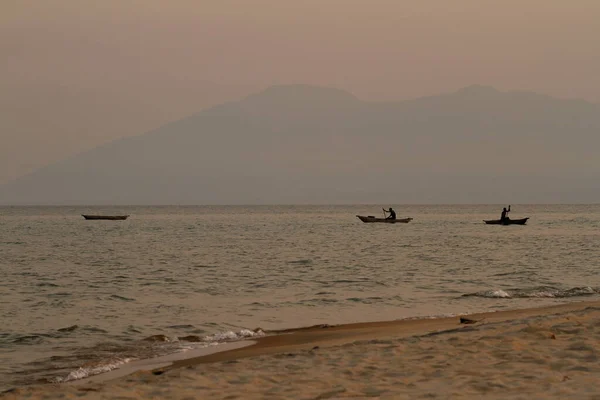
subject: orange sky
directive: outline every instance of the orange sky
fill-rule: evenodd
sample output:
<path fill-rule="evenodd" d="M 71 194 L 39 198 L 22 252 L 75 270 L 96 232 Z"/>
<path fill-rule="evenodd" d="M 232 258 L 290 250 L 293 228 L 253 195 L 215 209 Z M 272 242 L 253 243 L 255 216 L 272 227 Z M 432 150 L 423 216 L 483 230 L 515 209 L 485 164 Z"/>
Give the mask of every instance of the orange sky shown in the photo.
<path fill-rule="evenodd" d="M 141 104 L 135 122 L 122 115 L 111 116 L 111 128 L 85 132 L 74 126 L 67 137 L 63 119 L 39 133 L 33 126 L 17 138 L 14 130 L 0 127 L 4 150 L 0 150 L 0 169 L 11 172 L 0 176 L 0 182 L 72 153 L 127 134 L 137 134 L 158 124 L 181 117 L 230 96 L 238 96 L 278 83 L 307 83 L 339 87 L 351 91 L 360 98 L 370 100 L 403 99 L 450 91 L 475 83 L 491 85 L 501 89 L 531 90 L 560 97 L 578 97 L 600 103 L 600 1 L 596 0 L 410 0 L 236 0 L 177 0 L 168 2 L 161 0 L 4 0 L 0 2 L 0 88 L 5 86 L 0 101 L 8 102 L 23 85 L 34 99 L 38 87 L 59 86 L 73 90 L 92 90 L 105 104 Z M 42 136 L 53 138 L 43 154 L 27 155 L 24 143 Z M 51 95 L 47 102 L 49 111 L 54 107 Z"/>
<path fill-rule="evenodd" d="M 596 0 L 522 0 L 485 1 L 480 0 L 424 1 L 305 0 L 213 1 L 105 0 L 101 2 L 83 2 L 79 0 L 6 0 L 2 2 L 0 43 L 6 56 L 0 70 L 0 79 L 38 79 L 92 85 L 132 81 L 177 80 L 259 85 L 300 82 L 339 86 L 351 90 L 360 97 L 376 99 L 402 98 L 442 92 L 473 83 L 491 84 L 500 88 L 529 89 L 556 95 L 600 100 L 600 22 L 600 2 Z"/>

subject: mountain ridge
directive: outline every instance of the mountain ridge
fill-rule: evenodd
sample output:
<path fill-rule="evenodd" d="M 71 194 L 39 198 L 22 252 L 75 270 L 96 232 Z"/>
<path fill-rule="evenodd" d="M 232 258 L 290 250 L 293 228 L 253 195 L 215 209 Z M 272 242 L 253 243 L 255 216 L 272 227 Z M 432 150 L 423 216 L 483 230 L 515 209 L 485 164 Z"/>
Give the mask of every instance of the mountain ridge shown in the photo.
<path fill-rule="evenodd" d="M 466 197 L 452 188 L 451 182 L 463 191 L 475 188 L 468 200 L 488 202 L 499 197 L 543 199 L 543 191 L 535 188 L 534 182 L 560 183 L 546 198 L 567 200 L 565 193 L 576 189 L 587 199 L 600 200 L 599 193 L 585 194 L 588 184 L 575 184 L 584 176 L 599 177 L 600 168 L 591 149 L 600 144 L 596 133 L 600 126 L 599 107 L 593 103 L 562 99 L 520 91 L 501 92 L 489 86 L 472 85 L 451 93 L 397 102 L 366 102 L 343 90 L 302 84 L 273 86 L 239 100 L 211 107 L 138 136 L 122 138 L 45 167 L 0 187 L 0 204 L 161 204 L 320 203 L 341 197 L 335 202 L 378 201 L 376 193 L 388 191 L 389 181 L 398 183 L 390 198 L 420 200 L 419 195 L 402 188 L 410 185 L 426 199 L 442 203 Z M 505 181 L 507 196 L 489 184 L 490 180 Z M 566 190 L 573 185 L 583 187 Z M 475 170 L 478 176 L 469 177 Z"/>

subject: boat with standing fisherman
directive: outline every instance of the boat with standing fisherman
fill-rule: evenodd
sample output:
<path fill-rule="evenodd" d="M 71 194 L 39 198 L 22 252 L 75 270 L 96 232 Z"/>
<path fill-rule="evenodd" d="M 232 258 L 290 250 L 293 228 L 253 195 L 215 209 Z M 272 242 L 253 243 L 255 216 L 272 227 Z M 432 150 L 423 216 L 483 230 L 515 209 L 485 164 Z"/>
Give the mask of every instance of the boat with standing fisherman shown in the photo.
<path fill-rule="evenodd" d="M 508 208 L 504 207 L 501 214 L 501 218 L 496 220 L 484 220 L 485 224 L 498 225 L 525 225 L 529 217 L 525 218 L 517 219 L 509 219 L 508 214 L 511 210 L 511 205 L 509 205 Z"/>
<path fill-rule="evenodd" d="M 525 225 L 529 217 L 525 218 L 519 219 L 513 219 L 507 218 L 503 220 L 502 219 L 492 220 L 485 220 L 483 221 L 487 224 L 498 225 Z"/>

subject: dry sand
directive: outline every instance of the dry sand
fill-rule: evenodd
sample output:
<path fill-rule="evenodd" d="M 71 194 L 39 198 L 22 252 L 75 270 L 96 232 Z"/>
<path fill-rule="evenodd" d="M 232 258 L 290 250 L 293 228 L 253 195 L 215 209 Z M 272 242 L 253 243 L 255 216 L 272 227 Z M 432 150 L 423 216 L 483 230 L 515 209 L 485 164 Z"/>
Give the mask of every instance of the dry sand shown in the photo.
<path fill-rule="evenodd" d="M 0 395 L 1 399 L 77 399 L 248 399 L 257 398 L 280 399 L 391 398 L 395 399 L 436 398 L 536 399 L 541 398 L 600 398 L 600 302 L 580 302 L 539 309 L 530 309 L 471 315 L 467 317 L 478 322 L 463 324 L 458 317 L 449 318 L 356 324 L 327 327 L 322 326 L 288 331 L 258 339 L 254 345 L 181 361 L 150 371 L 139 371 L 134 374 L 103 382 L 87 382 L 77 385 L 46 385 L 18 388 Z"/>

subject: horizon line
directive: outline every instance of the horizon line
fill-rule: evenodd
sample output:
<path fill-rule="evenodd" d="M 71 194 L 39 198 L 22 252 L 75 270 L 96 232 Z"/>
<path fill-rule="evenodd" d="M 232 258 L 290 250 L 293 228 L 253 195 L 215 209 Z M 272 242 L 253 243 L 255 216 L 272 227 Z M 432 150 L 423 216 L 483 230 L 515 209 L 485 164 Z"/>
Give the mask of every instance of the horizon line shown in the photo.
<path fill-rule="evenodd" d="M 234 203 L 212 204 L 109 204 L 34 204 L 30 203 L 20 204 L 4 204 L 0 203 L 0 207 L 4 208 L 15 207 L 289 207 L 304 206 L 309 207 L 342 206 L 379 206 L 383 205 L 402 206 L 462 206 L 505 205 L 509 203 L 483 203 L 479 202 L 473 203 L 453 202 L 445 203 L 399 203 L 390 202 L 386 203 Z M 536 202 L 530 203 L 526 203 L 515 202 L 510 205 L 527 206 L 534 206 L 538 205 L 542 206 L 561 205 L 576 205 L 580 206 L 589 205 L 600 205 L 600 202 L 581 202 L 557 203 L 553 202 L 549 203 L 542 203 Z"/>

